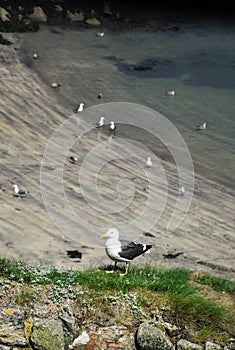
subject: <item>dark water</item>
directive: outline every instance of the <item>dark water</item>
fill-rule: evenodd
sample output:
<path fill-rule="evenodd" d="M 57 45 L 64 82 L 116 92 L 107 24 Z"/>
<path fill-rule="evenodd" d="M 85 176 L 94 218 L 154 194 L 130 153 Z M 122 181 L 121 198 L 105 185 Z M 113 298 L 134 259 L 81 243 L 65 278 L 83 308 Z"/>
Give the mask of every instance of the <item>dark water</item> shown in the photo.
<path fill-rule="evenodd" d="M 21 34 L 27 64 L 38 72 L 48 87 L 48 92 L 55 95 L 59 104 L 63 104 L 68 110 L 68 117 L 80 101 L 84 102 L 86 107 L 102 103 L 119 101 L 137 103 L 158 111 L 171 121 L 181 134 L 190 150 L 196 172 L 209 179 L 234 190 L 235 166 L 234 158 L 235 146 L 235 23 L 216 20 L 208 22 L 204 19 L 180 24 L 180 31 L 159 31 L 133 30 L 126 32 L 106 32 L 104 27 L 105 36 L 101 37 L 96 36 L 97 29 L 89 29 L 78 31 L 58 28 L 56 33 L 49 28 L 42 28 L 39 32 Z M 50 83 L 58 80 L 62 85 L 60 91 L 56 94 L 50 87 Z M 201 132 L 195 131 L 195 126 L 207 121 L 207 129 Z M 165 90 L 175 90 L 175 96 L 166 96 Z M 32 52 L 37 52 L 40 56 L 39 60 L 32 60 Z M 102 99 L 96 98 L 100 92 L 104 95 Z M 146 118 L 147 129 L 151 128 Z"/>

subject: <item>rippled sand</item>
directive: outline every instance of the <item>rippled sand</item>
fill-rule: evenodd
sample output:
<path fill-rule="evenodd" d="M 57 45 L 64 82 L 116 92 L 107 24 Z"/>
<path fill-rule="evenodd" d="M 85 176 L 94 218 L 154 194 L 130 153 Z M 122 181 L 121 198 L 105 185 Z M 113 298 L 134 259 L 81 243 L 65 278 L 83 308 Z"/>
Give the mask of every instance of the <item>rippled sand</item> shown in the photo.
<path fill-rule="evenodd" d="M 72 164 L 65 160 L 64 171 L 64 186 L 67 198 L 76 213 L 70 229 L 77 230 L 77 240 L 73 235 L 67 235 L 59 230 L 48 214 L 43 201 L 40 185 L 40 168 L 45 148 L 52 134 L 72 113 L 63 106 L 58 104 L 55 91 L 43 83 L 35 72 L 20 61 L 18 54 L 21 48 L 18 39 L 9 33 L 7 37 L 15 43 L 10 46 L 1 46 L 0 65 L 1 82 L 0 89 L 1 142 L 0 175 L 1 210 L 0 221 L 1 234 L 0 257 L 10 257 L 23 259 L 30 263 L 51 264 L 79 269 L 89 267 L 99 267 L 110 262 L 98 240 L 91 247 L 89 233 L 84 222 L 90 223 L 95 222 L 98 238 L 103 232 L 103 228 L 110 223 L 110 215 L 99 215 L 84 199 L 78 180 L 81 163 L 89 150 L 96 145 L 99 137 L 109 141 L 109 134 L 104 131 L 101 135 L 95 130 L 74 145 L 72 152 L 78 156 L 78 164 Z M 134 263 L 150 262 L 157 266 L 175 267 L 180 266 L 216 273 L 233 278 L 235 277 L 234 266 L 235 241 L 234 228 L 234 195 L 225 189 L 219 188 L 216 184 L 201 178 L 196 179 L 194 196 L 189 211 L 178 229 L 173 233 L 167 232 L 167 225 L 178 196 L 176 172 L 173 166 L 166 162 L 164 164 L 168 178 L 168 189 L 167 204 L 159 221 L 151 230 L 152 237 L 143 237 L 143 241 L 154 244 L 151 253 L 137 259 Z M 107 164 L 99 175 L 100 192 L 110 201 L 116 198 L 116 184 L 123 175 L 135 185 L 136 194 L 133 203 L 119 214 L 113 217 L 113 223 L 117 225 L 140 216 L 148 196 L 148 184 L 145 174 L 130 162 L 115 160 Z M 24 199 L 13 196 L 13 183 L 17 183 L 30 192 Z M 54 200 L 56 211 L 61 203 L 61 193 L 48 185 L 47 191 Z M 70 259 L 65 251 L 77 249 L 82 253 L 81 263 Z M 160 187 L 152 189 L 157 204 L 164 199 L 164 194 Z M 175 249 L 184 252 L 175 259 L 164 259 L 163 255 Z M 61 220 L 67 221 L 67 208 L 60 207 Z M 78 118 L 82 126 L 90 123 L 81 114 Z M 198 264 L 199 261 L 208 262 L 218 268 L 213 270 L 208 266 Z M 125 232 L 121 232 L 121 238 L 125 238 Z M 57 169 L 48 167 L 49 172 Z M 154 212 L 154 204 L 150 209 Z"/>

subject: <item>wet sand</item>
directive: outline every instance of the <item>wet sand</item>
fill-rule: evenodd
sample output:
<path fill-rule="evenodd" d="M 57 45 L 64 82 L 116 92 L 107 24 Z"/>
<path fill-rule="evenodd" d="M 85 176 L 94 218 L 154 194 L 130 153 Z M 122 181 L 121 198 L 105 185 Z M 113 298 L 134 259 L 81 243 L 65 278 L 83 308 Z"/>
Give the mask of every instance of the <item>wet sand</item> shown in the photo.
<path fill-rule="evenodd" d="M 1 45 L 0 65 L 1 80 L 0 91 L 1 95 L 0 104 L 1 125 L 0 192 L 1 210 L 0 221 L 1 233 L 0 256 L 26 260 L 29 264 L 52 264 L 77 269 L 102 266 L 111 262 L 104 253 L 104 247 L 90 246 L 86 240 L 87 234 L 85 225 L 75 222 L 79 238 L 75 240 L 61 232 L 53 222 L 48 214 L 43 201 L 40 185 L 40 168 L 45 148 L 53 132 L 71 115 L 71 111 L 58 103 L 56 92 L 42 82 L 36 72 L 24 65 L 19 59 L 20 45 L 19 39 L 12 34 L 4 34 L 4 36 L 15 43 L 10 46 Z M 177 180 L 174 166 L 164 161 L 169 179 L 167 205 L 160 219 L 150 232 L 156 237 L 142 239 L 154 245 L 151 253 L 137 259 L 133 264 L 151 263 L 159 267 L 187 267 L 208 272 L 235 279 L 234 260 L 235 245 L 234 224 L 234 195 L 231 191 L 205 179 L 197 177 L 195 183 L 195 193 L 189 210 L 184 220 L 176 231 L 170 234 L 167 230 L 168 221 L 177 199 Z M 126 177 L 134 182 L 136 186 L 135 202 L 115 219 L 116 224 L 136 216 L 147 196 L 145 188 L 146 180 L 143 174 L 131 162 L 115 161 L 108 165 L 100 175 L 99 181 L 106 197 L 110 199 L 114 198 L 115 192 L 113 187 L 114 175 L 125 173 Z M 100 218 L 95 216 L 94 209 L 88 206 L 83 197 L 78 184 L 79 162 L 74 172 L 74 165 L 66 162 L 64 172 L 64 183 L 67 196 L 78 214 L 84 217 L 87 221 L 94 220 L 101 231 L 98 235 L 103 233 L 102 227 L 110 221 L 99 223 Z M 97 141 L 96 131 L 83 140 L 75 150 L 80 162 Z M 13 197 L 13 186 L 14 182 L 31 192 L 24 198 Z M 66 250 L 78 249 L 82 254 L 81 262 L 75 261 L 68 257 Z M 163 255 L 175 249 L 184 252 L 175 259 L 164 259 Z M 153 192 L 158 202 L 162 194 L 156 187 Z M 60 193 L 54 193 L 52 188 L 48 189 L 59 203 Z M 81 122 L 90 123 L 81 116 Z M 207 262 L 207 266 L 198 262 Z"/>

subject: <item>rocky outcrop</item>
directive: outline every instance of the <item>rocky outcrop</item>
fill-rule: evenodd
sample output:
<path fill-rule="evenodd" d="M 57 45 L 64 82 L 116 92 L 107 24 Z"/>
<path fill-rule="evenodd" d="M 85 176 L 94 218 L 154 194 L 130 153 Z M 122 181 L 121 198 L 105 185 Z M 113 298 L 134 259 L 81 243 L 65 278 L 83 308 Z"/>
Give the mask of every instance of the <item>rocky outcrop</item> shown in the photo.
<path fill-rule="evenodd" d="M 204 344 L 196 344 L 185 339 L 179 339 L 176 343 L 168 334 L 168 330 L 164 328 L 163 324 L 156 325 L 147 321 L 142 323 L 137 328 L 131 327 L 132 331 L 127 327 L 123 325 L 101 326 L 98 327 L 93 324 L 77 324 L 74 316 L 64 314 L 57 317 L 37 318 L 25 318 L 24 311 L 4 308 L 0 310 L 0 350 L 18 350 L 22 349 L 41 350 L 65 350 L 69 349 L 90 350 L 110 349 L 123 350 L 226 350 L 235 350 L 235 340 L 231 339 L 224 347 L 216 343 L 208 341 Z"/>
<path fill-rule="evenodd" d="M 40 6 L 35 6 L 33 10 L 33 12 L 29 17 L 34 20 L 38 22 L 45 22 L 43 23 L 47 22 L 47 16 L 43 10 Z"/>

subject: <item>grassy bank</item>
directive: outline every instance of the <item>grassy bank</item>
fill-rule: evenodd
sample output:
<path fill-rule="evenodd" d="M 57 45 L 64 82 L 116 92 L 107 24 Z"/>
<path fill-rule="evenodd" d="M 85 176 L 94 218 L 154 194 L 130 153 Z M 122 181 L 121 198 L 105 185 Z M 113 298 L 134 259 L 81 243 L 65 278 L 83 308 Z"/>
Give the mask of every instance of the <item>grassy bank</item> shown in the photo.
<path fill-rule="evenodd" d="M 1 303 L 3 307 L 24 307 L 27 313 L 32 313 L 35 306 L 45 307 L 55 316 L 62 312 L 68 312 L 76 316 L 79 322 L 102 324 L 114 323 L 128 325 L 132 327 L 147 319 L 152 321 L 159 325 L 159 320 L 172 323 L 181 329 L 181 334 L 192 341 L 201 342 L 208 340 L 213 340 L 222 343 L 227 341 L 234 333 L 234 320 L 235 282 L 208 275 L 179 268 L 166 270 L 145 266 L 141 268 L 132 267 L 128 275 L 120 277 L 119 270 L 112 274 L 107 274 L 104 270 L 92 269 L 84 271 L 73 271 L 52 266 L 29 266 L 25 262 L 0 259 L 0 283 Z"/>

